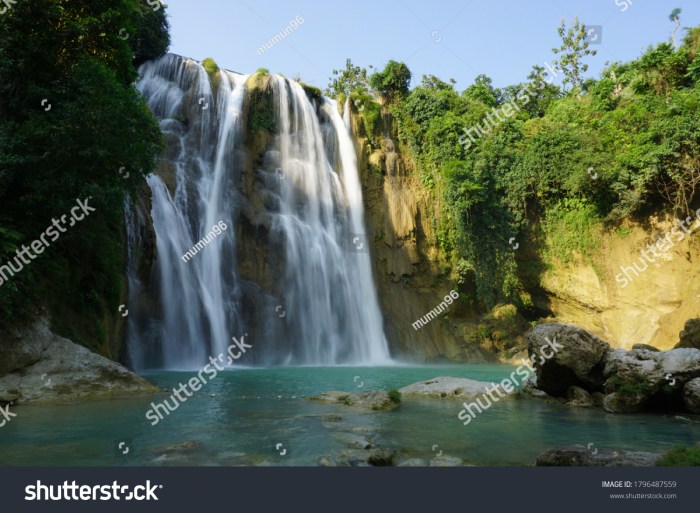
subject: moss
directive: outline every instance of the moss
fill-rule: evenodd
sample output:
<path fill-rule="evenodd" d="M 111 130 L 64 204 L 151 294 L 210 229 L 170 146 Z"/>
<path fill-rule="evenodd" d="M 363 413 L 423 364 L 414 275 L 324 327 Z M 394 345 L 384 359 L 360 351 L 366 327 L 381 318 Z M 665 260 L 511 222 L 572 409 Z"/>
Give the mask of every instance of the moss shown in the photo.
<path fill-rule="evenodd" d="M 211 85 L 212 92 L 217 91 L 220 83 L 220 69 L 216 63 L 212 58 L 207 58 L 202 61 L 202 65 L 209 77 Z"/>
<path fill-rule="evenodd" d="M 681 467 L 700 466 L 700 447 L 689 447 L 677 446 L 659 459 L 656 466 L 673 467 Z"/>
<path fill-rule="evenodd" d="M 388 392 L 389 397 L 391 401 L 397 404 L 400 404 L 402 400 L 402 395 L 397 389 L 393 389 Z"/>
<path fill-rule="evenodd" d="M 207 58 L 202 61 L 202 65 L 209 75 L 212 76 L 219 72 L 220 70 L 218 66 L 215 61 L 211 58 Z"/>
<path fill-rule="evenodd" d="M 642 380 L 631 382 L 626 382 L 617 376 L 610 379 L 607 384 L 617 393 L 628 396 L 641 395 L 646 395 L 650 386 L 648 382 L 644 380 Z"/>
<path fill-rule="evenodd" d="M 276 126 L 276 121 L 273 100 L 272 96 L 269 91 L 259 88 L 255 88 L 250 93 L 249 127 L 251 131 L 262 131 L 270 133 L 274 133 Z"/>
<path fill-rule="evenodd" d="M 256 71 L 256 75 L 257 74 L 264 76 L 269 76 L 270 74 L 270 73 L 269 69 L 262 67 Z"/>
<path fill-rule="evenodd" d="M 548 252 L 550 257 L 554 257 L 565 264 L 573 261 L 575 252 L 591 261 L 592 256 L 600 243 L 600 219 L 594 206 L 584 200 L 567 198 L 561 201 L 554 207 L 547 211 L 544 226 L 545 231 L 549 241 Z"/>
<path fill-rule="evenodd" d="M 317 87 L 311 86 L 300 81 L 299 83 L 304 90 L 307 96 L 311 100 L 315 100 L 321 102 L 323 98 L 323 94 L 321 90 Z"/>

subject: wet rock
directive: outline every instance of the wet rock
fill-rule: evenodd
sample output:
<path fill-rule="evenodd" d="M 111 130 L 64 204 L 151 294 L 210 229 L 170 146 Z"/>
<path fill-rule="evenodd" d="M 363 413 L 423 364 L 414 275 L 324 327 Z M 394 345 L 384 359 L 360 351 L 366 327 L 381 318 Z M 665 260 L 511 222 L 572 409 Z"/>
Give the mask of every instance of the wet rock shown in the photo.
<path fill-rule="evenodd" d="M 596 467 L 647 467 L 654 466 L 662 454 L 646 452 L 598 450 L 594 448 L 589 449 L 580 447 L 561 447 L 548 450 L 538 456 L 536 462 L 536 466 L 573 466 Z"/>
<path fill-rule="evenodd" d="M 370 465 L 375 466 L 396 466 L 398 458 L 398 454 L 397 451 L 389 449 L 375 449 L 371 451 L 371 452 L 367 460 Z"/>
<path fill-rule="evenodd" d="M 390 409 L 398 405 L 392 400 L 387 392 L 383 390 L 378 391 L 370 391 L 352 394 L 344 400 L 345 405 L 376 410 L 383 410 Z"/>
<path fill-rule="evenodd" d="M 187 454 L 199 450 L 202 446 L 201 442 L 194 440 L 189 440 L 169 445 L 157 447 L 149 449 L 149 451 L 163 455 L 182 454 Z"/>
<path fill-rule="evenodd" d="M 594 406 L 594 401 L 591 395 L 587 391 L 582 388 L 575 386 L 570 386 L 567 393 L 568 404 L 575 406 L 588 407 Z"/>
<path fill-rule="evenodd" d="M 335 391 L 326 392 L 316 397 L 307 398 L 314 401 L 336 404 L 342 404 L 348 406 L 372 410 L 387 410 L 399 406 L 391 398 L 387 392 L 383 390 L 375 390 L 356 393 L 352 393 Z"/>
<path fill-rule="evenodd" d="M 496 384 L 494 383 L 461 378 L 445 377 L 437 377 L 430 380 L 416 383 L 404 387 L 399 390 L 403 398 L 417 397 L 422 398 L 451 399 L 455 399 L 462 400 L 467 399 L 472 400 L 483 395 Z"/>
<path fill-rule="evenodd" d="M 440 455 L 442 456 L 437 456 L 431 460 L 429 466 L 434 467 L 454 467 L 463 465 L 463 460 L 457 457 L 445 455 Z"/>
<path fill-rule="evenodd" d="M 340 442 L 345 444 L 348 448 L 353 449 L 367 450 L 373 448 L 374 446 L 366 437 L 358 435 L 353 433 L 340 432 L 333 434 L 333 438 Z"/>
<path fill-rule="evenodd" d="M 641 410 L 647 398 L 645 394 L 635 393 L 627 393 L 617 392 L 611 394 L 605 395 L 603 401 L 603 408 L 610 413 L 633 413 Z"/>

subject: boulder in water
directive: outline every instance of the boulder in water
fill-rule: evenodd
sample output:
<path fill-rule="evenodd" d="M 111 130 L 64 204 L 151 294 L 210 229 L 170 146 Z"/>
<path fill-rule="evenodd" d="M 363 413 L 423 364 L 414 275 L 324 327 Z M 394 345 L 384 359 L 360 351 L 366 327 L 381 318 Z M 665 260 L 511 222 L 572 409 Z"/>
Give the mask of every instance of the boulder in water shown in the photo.
<path fill-rule="evenodd" d="M 582 329 L 559 323 L 537 325 L 526 337 L 528 344 L 528 351 L 534 361 L 534 365 L 537 377 L 537 387 L 552 396 L 565 397 L 570 387 L 577 386 L 590 391 L 601 389 L 604 381 L 603 374 L 603 366 L 604 358 L 610 348 L 608 344 Z"/>
<path fill-rule="evenodd" d="M 475 399 L 488 393 L 488 390 L 498 385 L 496 383 L 486 382 L 463 378 L 445 377 L 443 376 L 412 384 L 398 390 L 404 398 L 425 398 L 469 400 Z"/>

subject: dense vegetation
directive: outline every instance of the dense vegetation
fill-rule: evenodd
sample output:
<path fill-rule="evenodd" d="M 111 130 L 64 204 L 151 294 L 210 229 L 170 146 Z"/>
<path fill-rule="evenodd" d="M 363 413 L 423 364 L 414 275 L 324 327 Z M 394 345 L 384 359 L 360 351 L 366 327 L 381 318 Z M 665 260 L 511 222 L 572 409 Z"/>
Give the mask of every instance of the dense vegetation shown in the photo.
<path fill-rule="evenodd" d="M 162 3 L 140 0 L 35 0 L 13 4 L 0 19 L 0 265 L 14 259 L 16 250 L 38 238 L 52 223 L 52 219 L 67 215 L 77 199 L 88 199 L 96 211 L 81 223 L 67 230 L 50 248 L 0 287 L 0 328 L 11 319 L 29 318 L 39 306 L 48 306 L 58 329 L 71 323 L 79 333 L 67 333 L 79 341 L 82 335 L 103 345 L 107 340 L 104 320 L 116 314 L 122 292 L 124 250 L 122 242 L 124 194 L 139 182 L 138 177 L 153 170 L 162 142 L 158 125 L 133 85 L 138 64 L 163 54 L 169 46 L 168 24 Z"/>
<path fill-rule="evenodd" d="M 576 20 L 570 27 L 560 26 L 561 46 L 554 50 L 555 60 L 536 67 L 523 83 L 497 90 L 486 75 L 477 76 L 475 83 L 460 93 L 449 83 L 432 76 L 423 76 L 420 85 L 408 92 L 410 73 L 404 64 L 391 61 L 383 71 L 371 75 L 348 60 L 345 69 L 339 71 L 326 92 L 342 100 L 349 94 L 361 108 L 370 139 L 379 106 L 367 107 L 368 97 L 373 97 L 396 117 L 397 132 L 404 154 L 415 158 L 422 182 L 444 206 L 436 223 L 437 242 L 449 255 L 456 280 L 473 284 L 479 302 L 487 308 L 499 303 L 530 304 L 522 278 L 555 258 L 564 261 L 593 254 L 599 229 L 616 227 L 623 221 L 663 210 L 685 217 L 692 207 L 700 181 L 700 27 L 688 31 L 682 45 L 664 43 L 651 47 L 635 62 L 610 64 L 598 79 L 584 79 L 587 59 L 594 54 L 585 38 L 585 26 Z M 545 261 L 539 265 L 517 260 L 513 239 L 542 248 Z M 555 86 L 550 78 L 553 68 L 563 80 L 563 87 Z"/>

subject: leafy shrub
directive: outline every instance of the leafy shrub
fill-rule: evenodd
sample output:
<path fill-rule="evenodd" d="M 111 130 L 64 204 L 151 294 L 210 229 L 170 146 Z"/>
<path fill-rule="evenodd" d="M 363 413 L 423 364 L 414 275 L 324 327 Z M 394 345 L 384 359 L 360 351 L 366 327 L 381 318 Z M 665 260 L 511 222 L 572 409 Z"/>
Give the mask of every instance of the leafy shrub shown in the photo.
<path fill-rule="evenodd" d="M 657 461 L 657 466 L 670 467 L 683 467 L 700 466 L 700 446 L 685 447 L 683 446 L 678 446 L 668 452 Z"/>
<path fill-rule="evenodd" d="M 391 401 L 397 404 L 400 404 L 402 400 L 402 395 L 397 389 L 393 389 L 388 392 L 389 397 Z"/>

